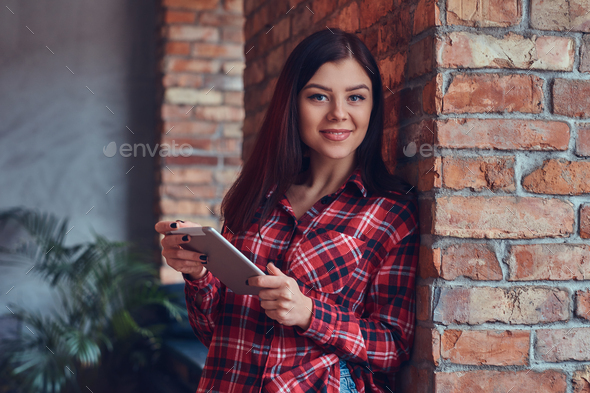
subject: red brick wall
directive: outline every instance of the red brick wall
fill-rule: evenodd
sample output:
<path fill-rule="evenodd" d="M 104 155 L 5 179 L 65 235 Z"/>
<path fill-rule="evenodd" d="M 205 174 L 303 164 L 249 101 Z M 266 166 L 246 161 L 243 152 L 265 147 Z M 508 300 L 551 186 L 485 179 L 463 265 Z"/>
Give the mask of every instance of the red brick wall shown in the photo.
<path fill-rule="evenodd" d="M 398 392 L 590 392 L 590 98 L 590 2 L 583 0 L 336 0 L 276 1 L 244 0 L 244 108 L 238 95 L 223 96 L 223 103 L 200 104 L 187 116 L 188 104 L 163 103 L 164 129 L 179 123 L 213 141 L 213 123 L 239 127 L 243 110 L 243 136 L 238 131 L 232 138 L 244 137 L 242 159 L 247 160 L 284 60 L 295 46 L 308 34 L 331 25 L 358 34 L 375 55 L 382 72 L 386 103 L 386 118 L 383 151 L 386 162 L 420 190 L 422 237 L 417 295 L 417 334 L 411 361 L 399 372 Z M 205 164 L 205 155 L 196 163 L 175 162 L 179 181 L 163 166 L 159 169 L 164 180 L 161 206 L 168 216 L 188 214 L 211 219 L 205 201 L 220 201 L 219 186 L 213 195 L 210 184 L 229 186 L 231 175 L 219 179 L 219 168 L 226 168 L 229 158 Z M 179 33 L 189 25 L 205 23 L 180 13 L 169 18 L 181 18 L 174 38 L 172 19 L 167 33 L 173 43 L 165 56 L 166 87 L 190 84 L 200 92 L 216 83 L 202 84 L 209 72 L 217 72 L 218 52 L 181 41 L 222 39 L 209 31 Z M 193 9 L 208 4 L 223 15 L 227 6 L 209 1 L 170 0 L 165 3 L 197 17 L 211 12 Z M 189 196 L 182 189 L 187 181 L 199 186 L 200 197 Z M 227 21 L 210 17 L 206 24 L 220 32 Z M 202 49 L 211 56 L 207 61 L 188 60 Z M 240 147 L 229 167 L 237 170 Z"/>
<path fill-rule="evenodd" d="M 590 2 L 557 0 L 449 0 L 439 2 L 440 15 L 433 35 L 434 83 L 423 90 L 422 97 L 435 109 L 431 124 L 416 115 L 400 128 L 401 145 L 435 140 L 434 158 L 418 155 L 399 169 L 421 189 L 423 234 L 420 261 L 418 328 L 412 362 L 402 371 L 405 392 L 590 392 L 590 244 L 589 239 L 590 205 L 590 162 L 588 158 L 590 103 L 588 40 L 590 29 Z"/>
<path fill-rule="evenodd" d="M 242 138 L 242 127 L 244 116 L 243 70 L 244 66 L 243 3 L 238 0 L 161 0 L 161 33 L 159 70 L 161 74 L 160 112 L 158 130 L 160 137 L 159 143 L 167 145 L 188 143 L 192 148 L 192 155 L 187 157 L 183 155 L 160 157 L 156 170 L 156 177 L 160 184 L 157 193 L 159 200 L 156 209 L 160 220 L 188 220 L 220 229 L 219 208 L 223 196 L 235 179 L 241 164 Z M 183 281 L 181 275 L 166 265 L 162 257 L 161 279 L 166 283 Z"/>

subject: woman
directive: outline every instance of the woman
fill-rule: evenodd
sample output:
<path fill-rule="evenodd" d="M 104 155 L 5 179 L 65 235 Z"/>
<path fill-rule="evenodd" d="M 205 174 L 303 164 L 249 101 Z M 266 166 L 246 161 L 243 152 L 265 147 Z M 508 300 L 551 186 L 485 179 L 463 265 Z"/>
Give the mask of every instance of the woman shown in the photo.
<path fill-rule="evenodd" d="M 183 273 L 190 323 L 196 335 L 210 349 L 197 392 L 394 392 L 394 373 L 409 356 L 414 336 L 414 285 L 418 256 L 419 234 L 416 196 L 409 185 L 388 173 L 381 155 L 383 124 L 383 95 L 381 78 L 376 62 L 364 44 L 354 35 L 334 28 L 319 31 L 304 39 L 291 53 L 281 73 L 252 154 L 224 199 L 221 208 L 224 219 L 222 235 L 269 275 L 249 278 L 249 285 L 263 287 L 258 296 L 234 294 L 206 269 L 205 255 L 181 249 L 190 236 L 168 235 L 162 240 L 163 254 L 170 266 Z M 178 220 L 157 222 L 155 230 L 164 234 L 175 228 L 199 225 Z"/>

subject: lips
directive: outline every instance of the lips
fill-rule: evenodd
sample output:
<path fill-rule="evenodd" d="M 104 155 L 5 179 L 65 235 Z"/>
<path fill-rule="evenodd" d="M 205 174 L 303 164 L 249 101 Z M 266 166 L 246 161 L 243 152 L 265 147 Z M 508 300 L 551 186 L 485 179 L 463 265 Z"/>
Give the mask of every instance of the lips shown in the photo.
<path fill-rule="evenodd" d="M 329 129 L 325 130 L 321 130 L 322 136 L 327 139 L 333 141 L 342 141 L 348 138 L 352 132 L 351 130 L 341 129 Z"/>
<path fill-rule="evenodd" d="M 345 129 L 326 129 L 324 130 L 320 130 L 320 132 L 325 133 L 329 133 L 331 134 L 343 132 L 351 132 L 351 130 Z"/>

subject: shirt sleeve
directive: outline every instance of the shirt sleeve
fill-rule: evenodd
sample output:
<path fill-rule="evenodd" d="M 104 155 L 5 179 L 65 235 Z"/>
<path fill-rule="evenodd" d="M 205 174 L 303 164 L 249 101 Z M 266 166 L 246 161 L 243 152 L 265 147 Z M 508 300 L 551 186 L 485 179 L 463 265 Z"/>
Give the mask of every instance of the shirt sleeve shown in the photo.
<path fill-rule="evenodd" d="M 225 298 L 225 285 L 208 270 L 205 275 L 199 279 L 193 280 L 186 274 L 182 273 L 185 283 L 184 289 L 189 322 L 193 331 L 198 338 L 205 346 L 209 347 L 212 340 L 213 333 L 217 324 Z M 202 298 L 202 302 L 199 308 L 197 304 L 197 298 L 199 294 Z M 225 224 L 223 225 L 222 235 L 225 229 Z"/>
<path fill-rule="evenodd" d="M 183 273 L 183 277 L 185 281 L 185 287 L 184 289 L 189 322 L 195 334 L 204 345 L 209 347 L 218 319 L 225 292 L 223 285 L 209 270 L 202 278 L 193 281 L 189 276 Z M 203 298 L 200 308 L 197 304 L 197 294 Z"/>
<path fill-rule="evenodd" d="M 397 243 L 389 249 L 371 282 L 366 300 L 366 310 L 371 314 L 366 318 L 357 318 L 354 313 L 339 305 L 325 303 L 313 298 L 313 307 L 310 325 L 307 330 L 297 327 L 299 334 L 313 340 L 328 352 L 333 353 L 344 360 L 361 364 L 371 372 L 392 373 L 398 371 L 404 361 L 409 359 L 414 337 L 415 313 L 415 278 L 419 254 L 419 231 L 416 226 Z"/>

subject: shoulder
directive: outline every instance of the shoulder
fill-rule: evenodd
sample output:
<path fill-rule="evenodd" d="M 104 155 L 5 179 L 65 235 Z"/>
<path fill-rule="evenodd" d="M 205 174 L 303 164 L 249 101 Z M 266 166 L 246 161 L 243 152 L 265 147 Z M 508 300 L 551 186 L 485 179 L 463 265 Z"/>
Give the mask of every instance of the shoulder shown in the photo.
<path fill-rule="evenodd" d="M 371 237 L 372 241 L 386 249 L 389 249 L 398 243 L 405 237 L 414 232 L 419 233 L 419 204 L 417 198 L 413 198 L 405 200 L 401 199 L 396 199 L 394 194 L 393 198 L 381 196 L 377 197 L 371 197 L 367 207 L 371 211 L 372 221 L 374 224 L 374 232 Z"/>

